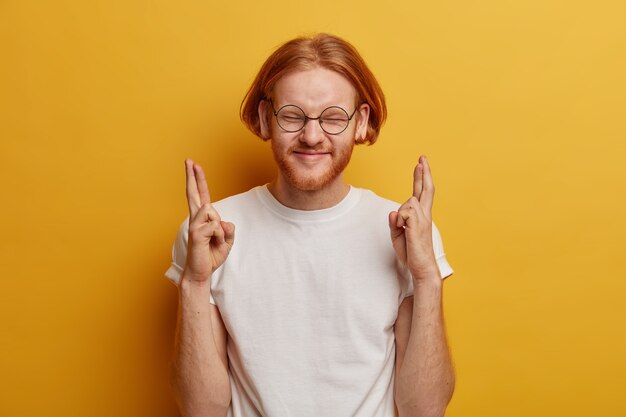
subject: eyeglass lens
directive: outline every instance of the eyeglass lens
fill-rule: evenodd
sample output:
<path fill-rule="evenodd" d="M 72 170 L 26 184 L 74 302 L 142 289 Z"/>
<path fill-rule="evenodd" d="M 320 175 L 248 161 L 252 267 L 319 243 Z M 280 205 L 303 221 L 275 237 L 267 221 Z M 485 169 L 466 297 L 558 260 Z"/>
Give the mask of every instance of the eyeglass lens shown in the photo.
<path fill-rule="evenodd" d="M 326 109 L 319 115 L 319 122 L 322 129 L 329 134 L 337 134 L 343 132 L 348 126 L 350 119 L 347 112 L 341 108 L 333 106 Z M 276 115 L 279 126 L 287 132 L 296 132 L 302 129 L 305 125 L 308 118 L 302 109 L 294 105 L 286 105 L 279 110 Z"/>

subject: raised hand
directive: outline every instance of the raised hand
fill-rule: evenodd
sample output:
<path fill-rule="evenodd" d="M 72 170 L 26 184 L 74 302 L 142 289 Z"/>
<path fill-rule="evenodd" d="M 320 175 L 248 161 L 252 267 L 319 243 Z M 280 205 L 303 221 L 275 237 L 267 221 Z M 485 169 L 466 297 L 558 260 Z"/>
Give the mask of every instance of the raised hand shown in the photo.
<path fill-rule="evenodd" d="M 188 158 L 185 162 L 186 172 L 186 191 L 190 217 L 188 235 L 188 249 L 184 277 L 193 281 L 201 283 L 209 280 L 212 274 L 226 259 L 233 244 L 235 228 L 234 224 L 222 221 L 219 215 L 211 204 L 208 188 L 204 173 L 200 165 L 196 164 Z"/>
<path fill-rule="evenodd" d="M 434 196 L 434 186 L 428 162 L 425 156 L 420 156 L 418 165 L 414 168 L 413 196 L 406 201 L 398 210 L 389 214 L 389 224 L 392 243 L 398 258 L 401 262 L 407 265 L 414 279 L 426 277 L 438 271 L 432 243 L 432 208 Z"/>

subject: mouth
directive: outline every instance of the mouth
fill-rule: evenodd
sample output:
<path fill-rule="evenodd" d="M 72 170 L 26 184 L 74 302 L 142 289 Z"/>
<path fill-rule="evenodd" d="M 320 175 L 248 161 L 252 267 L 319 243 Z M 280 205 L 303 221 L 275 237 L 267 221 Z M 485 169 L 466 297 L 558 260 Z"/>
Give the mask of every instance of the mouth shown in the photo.
<path fill-rule="evenodd" d="M 332 155 L 330 151 L 322 151 L 302 150 L 294 150 L 292 153 L 299 159 L 309 161 L 315 161 L 323 158 L 328 155 Z"/>

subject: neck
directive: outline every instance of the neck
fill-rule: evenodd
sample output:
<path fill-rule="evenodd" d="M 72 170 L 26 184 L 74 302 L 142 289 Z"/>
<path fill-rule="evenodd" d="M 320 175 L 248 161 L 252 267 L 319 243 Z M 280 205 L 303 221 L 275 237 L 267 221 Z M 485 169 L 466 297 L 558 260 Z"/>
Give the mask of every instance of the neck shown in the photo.
<path fill-rule="evenodd" d="M 344 183 L 341 175 L 336 178 L 333 182 L 318 190 L 301 190 L 296 188 L 279 174 L 277 178 L 268 185 L 268 189 L 277 200 L 282 204 L 287 207 L 299 210 L 318 210 L 333 207 L 343 200 L 349 192 L 350 186 Z"/>

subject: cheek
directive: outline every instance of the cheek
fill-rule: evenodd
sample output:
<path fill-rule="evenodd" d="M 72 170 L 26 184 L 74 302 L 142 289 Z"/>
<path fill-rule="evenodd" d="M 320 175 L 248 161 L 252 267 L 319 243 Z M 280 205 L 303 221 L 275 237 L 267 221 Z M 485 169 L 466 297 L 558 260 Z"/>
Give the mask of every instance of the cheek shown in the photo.
<path fill-rule="evenodd" d="M 292 148 L 291 141 L 285 138 L 279 136 L 279 137 L 272 135 L 270 140 L 272 149 L 275 153 L 280 154 L 284 154 L 288 152 Z"/>
<path fill-rule="evenodd" d="M 353 148 L 355 143 L 354 138 L 354 132 L 350 132 L 352 134 L 348 135 L 339 142 L 337 142 L 333 143 L 333 146 L 338 154 L 344 154 L 349 153 L 351 152 Z"/>

